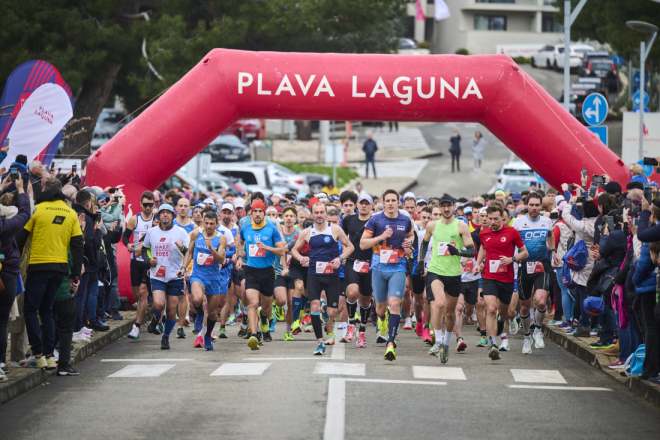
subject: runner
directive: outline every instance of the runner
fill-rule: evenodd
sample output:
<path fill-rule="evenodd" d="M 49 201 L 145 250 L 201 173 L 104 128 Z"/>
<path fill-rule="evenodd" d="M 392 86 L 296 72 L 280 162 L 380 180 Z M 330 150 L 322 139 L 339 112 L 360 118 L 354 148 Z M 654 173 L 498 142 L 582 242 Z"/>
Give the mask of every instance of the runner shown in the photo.
<path fill-rule="evenodd" d="M 161 349 L 170 349 L 169 336 L 176 323 L 176 314 L 179 296 L 183 295 L 183 275 L 179 270 L 183 260 L 183 256 L 188 250 L 190 239 L 185 230 L 173 224 L 174 210 L 171 205 L 163 203 L 158 210 L 159 226 L 149 229 L 145 234 L 141 250 L 141 254 L 144 261 L 150 261 L 150 274 L 153 293 L 153 301 L 152 306 L 155 312 L 166 311 L 165 327 L 161 342 Z M 151 259 L 147 252 L 151 250 Z"/>
<path fill-rule="evenodd" d="M 455 322 L 454 328 L 457 340 L 457 351 L 462 352 L 468 347 L 462 336 L 462 327 L 464 323 L 462 317 L 464 312 L 469 321 L 475 310 L 475 305 L 478 303 L 480 295 L 480 286 L 481 274 L 473 274 L 474 265 L 476 261 L 476 255 L 471 258 L 462 258 L 461 263 L 462 268 L 461 281 L 461 293 L 458 300 L 456 308 L 457 318 Z M 474 244 L 476 254 L 481 246 L 479 235 L 481 228 L 481 221 L 480 216 L 477 212 L 478 225 L 471 233 L 472 240 Z"/>
<path fill-rule="evenodd" d="M 276 275 L 275 284 L 275 293 L 276 297 L 285 296 L 287 303 L 287 311 L 285 316 L 286 328 L 284 335 L 284 341 L 293 341 L 292 328 L 294 320 L 299 318 L 294 315 L 293 297 L 295 289 L 295 283 L 289 269 L 292 258 L 291 254 L 287 252 L 283 257 L 275 260 L 275 271 Z M 301 231 L 295 227 L 297 215 L 296 207 L 288 205 L 283 208 L 283 220 L 282 233 L 286 245 L 292 242 Z M 298 312 L 301 307 L 298 306 Z"/>
<path fill-rule="evenodd" d="M 359 299 L 360 311 L 360 323 L 357 346 L 361 348 L 366 348 L 366 326 L 372 311 L 372 275 L 370 269 L 373 252 L 372 248 L 362 250 L 359 245 L 365 226 L 372 216 L 373 198 L 367 194 L 358 197 L 354 192 L 345 192 L 339 197 L 343 207 L 347 204 L 355 206 L 353 199 L 357 202 L 358 214 L 345 217 L 342 224 L 342 228 L 354 247 L 354 251 L 349 257 L 345 266 L 345 272 L 347 303 L 347 309 L 349 321 L 346 337 L 347 342 L 353 340 L 355 336 L 355 316 Z"/>
<path fill-rule="evenodd" d="M 182 266 L 177 275 L 182 278 L 191 260 L 193 264 L 193 269 L 190 279 L 192 298 L 192 304 L 198 315 L 205 315 L 203 308 L 203 299 L 205 294 L 207 302 L 207 315 L 206 331 L 204 335 L 203 346 L 205 350 L 213 350 L 212 340 L 211 336 L 217 319 L 217 307 L 223 307 L 226 298 L 228 274 L 221 274 L 220 267 L 225 263 L 225 253 L 227 242 L 225 235 L 216 230 L 218 223 L 217 215 L 213 212 L 205 212 L 204 217 L 204 228 L 193 230 L 190 234 L 190 242 L 195 244 L 189 248 L 184 257 Z"/>
<path fill-rule="evenodd" d="M 339 341 L 346 344 L 348 341 L 345 337 L 347 332 L 348 322 L 348 316 L 346 308 L 346 294 L 345 271 L 345 266 L 342 262 L 339 269 L 339 300 L 337 309 L 337 313 L 339 316 L 339 322 L 337 328 L 342 332 L 342 336 Z M 332 206 L 334 205 L 327 205 L 327 222 L 341 227 L 340 214 L 340 210 Z M 335 343 L 334 323 L 332 319 L 328 319 L 326 323 L 326 331 L 328 334 L 328 338 L 324 343 L 327 345 L 334 345 Z M 343 247 L 340 241 L 338 243 L 340 255 L 343 251 Z M 330 199 L 338 198 L 339 197 L 333 194 Z"/>
<path fill-rule="evenodd" d="M 411 287 L 413 294 L 413 304 L 416 320 L 417 320 L 415 330 L 417 336 L 420 337 L 423 335 L 424 327 L 424 320 L 425 288 L 425 279 L 418 271 L 417 264 L 414 264 L 411 279 Z M 425 234 L 426 227 L 431 220 L 431 209 L 424 207 L 418 214 L 419 219 L 416 223 L 418 230 L 418 237 L 423 238 Z M 413 258 L 413 262 L 417 262 L 420 252 L 420 248 L 423 240 L 417 239 L 417 247 L 414 248 Z"/>
<path fill-rule="evenodd" d="M 326 322 L 331 322 L 336 315 L 339 302 L 340 287 L 339 282 L 339 267 L 353 251 L 353 246 L 344 232 L 338 225 L 328 223 L 326 205 L 321 202 L 317 202 L 312 205 L 312 215 L 314 219 L 314 226 L 303 230 L 291 252 L 293 257 L 303 264 L 308 263 L 308 290 L 312 323 L 318 344 L 314 354 L 322 356 L 325 352 L 325 347 L 321 322 L 321 312 Z M 302 256 L 299 251 L 305 243 L 309 243 L 309 257 Z M 327 300 L 327 304 L 323 304 L 320 296 L 324 290 Z M 339 253 L 338 241 L 343 245 L 343 253 Z"/>
<path fill-rule="evenodd" d="M 486 306 L 487 318 L 486 327 L 491 346 L 488 354 L 492 361 L 500 360 L 500 351 L 496 342 L 498 332 L 497 311 L 503 317 L 508 317 L 508 310 L 514 288 L 514 273 L 512 265 L 527 258 L 528 254 L 519 232 L 515 229 L 503 223 L 503 206 L 498 203 L 490 203 L 487 209 L 487 213 L 490 227 L 480 232 L 481 246 L 473 272 L 475 274 L 483 271 L 483 294 Z M 514 256 L 515 248 L 519 249 L 519 254 Z"/>
<path fill-rule="evenodd" d="M 136 322 L 128 336 L 129 338 L 137 340 L 139 337 L 140 328 L 143 322 L 148 305 L 147 297 L 150 289 L 149 264 L 143 259 L 141 254 L 136 254 L 135 249 L 140 241 L 152 225 L 154 217 L 153 213 L 154 205 L 154 194 L 149 191 L 145 191 L 141 196 L 141 212 L 131 217 L 128 221 L 122 238 L 122 242 L 131 254 L 130 269 L 130 274 L 133 298 L 138 301 Z M 132 242 L 128 241 L 132 235 Z"/>
<path fill-rule="evenodd" d="M 384 336 L 384 331 L 388 332 L 387 350 L 384 356 L 386 360 L 392 361 L 396 359 L 395 348 L 395 339 L 400 321 L 401 301 L 405 292 L 406 282 L 406 255 L 412 254 L 411 248 L 413 235 L 412 226 L 412 221 L 406 212 L 400 212 L 398 208 L 399 193 L 392 189 L 384 190 L 382 201 L 384 209 L 382 213 L 372 216 L 365 226 L 365 230 L 360 242 L 361 249 L 373 248 L 371 268 L 372 272 L 372 284 L 376 305 L 376 311 L 379 321 L 379 330 L 380 336 Z M 389 306 L 390 317 L 388 323 L 386 315 Z"/>
<path fill-rule="evenodd" d="M 417 260 L 421 229 L 415 220 L 419 219 L 416 207 L 416 203 L 417 199 L 412 192 L 407 192 L 403 198 L 403 209 L 408 212 L 409 216 L 415 221 L 413 230 L 414 236 L 412 247 L 413 253 L 410 257 L 406 258 L 406 270 L 407 274 L 406 281 L 406 291 L 404 295 L 401 319 L 404 319 L 402 329 L 412 330 L 413 327 L 412 322 L 411 297 L 412 283 L 412 276 L 415 271 L 416 262 Z"/>
<path fill-rule="evenodd" d="M 192 215 L 192 221 L 194 224 L 194 228 L 198 229 L 203 227 L 203 221 L 202 210 L 204 209 L 204 205 L 203 204 L 199 204 L 195 206 L 191 209 Z"/>
<path fill-rule="evenodd" d="M 188 218 L 190 210 L 190 203 L 188 199 L 182 196 L 177 202 L 177 215 L 174 220 L 174 224 L 178 226 L 183 228 L 186 232 L 190 234 L 196 227 L 194 222 Z"/>
<path fill-rule="evenodd" d="M 177 215 L 174 220 L 174 224 L 184 229 L 189 235 L 195 228 L 195 223 L 190 218 L 190 203 L 188 199 L 182 196 L 177 202 Z M 186 323 L 190 321 L 189 316 L 189 302 L 190 304 L 189 292 L 187 288 L 187 279 L 185 284 L 184 282 L 184 295 L 179 297 L 178 312 L 178 317 L 179 323 L 177 330 L 177 338 L 185 338 L 185 333 L 183 328 Z"/>
<path fill-rule="evenodd" d="M 246 297 L 249 303 L 248 318 L 251 333 L 247 345 L 253 350 L 258 350 L 260 343 L 256 329 L 260 328 L 263 339 L 267 341 L 272 339 L 269 333 L 268 314 L 272 309 L 272 298 L 274 294 L 274 281 L 275 277 L 273 265 L 276 258 L 284 255 L 284 248 L 280 233 L 275 226 L 265 220 L 266 207 L 264 201 L 258 200 L 251 204 L 252 213 L 247 224 L 240 229 L 237 251 L 238 256 L 235 261 L 237 269 L 243 268 L 242 254 L 247 244 L 247 260 L 245 268 L 245 285 Z M 261 302 L 261 309 L 258 317 L 257 311 Z"/>
<path fill-rule="evenodd" d="M 230 276 L 226 302 L 222 309 L 220 319 L 221 326 L 219 333 L 220 338 L 227 338 L 225 327 L 227 325 L 234 325 L 237 321 L 234 313 L 237 297 L 236 293 L 240 293 L 240 279 L 237 283 L 235 280 L 235 269 L 232 260 L 236 250 L 235 242 L 232 244 L 228 244 L 226 249 L 225 264 L 229 268 Z M 231 232 L 233 238 L 238 236 L 238 226 L 233 221 L 235 215 L 233 204 L 227 201 L 228 197 L 225 197 L 226 202 L 222 204 L 220 213 L 221 217 L 221 225 L 226 229 Z M 233 200 L 233 196 L 229 198 Z"/>
<path fill-rule="evenodd" d="M 527 215 L 515 219 L 512 226 L 520 232 L 523 241 L 529 252 L 529 256 L 521 262 L 518 272 L 518 291 L 520 302 L 520 313 L 524 337 L 522 354 L 532 354 L 530 329 L 531 325 L 530 309 L 532 308 L 532 295 L 536 303 L 534 340 L 536 348 L 543 349 L 545 346 L 541 327 L 547 311 L 546 304 L 549 288 L 550 276 L 554 273 L 549 259 L 552 258 L 552 263 L 559 266 L 560 260 L 556 252 L 554 241 L 552 220 L 540 214 L 543 196 L 536 192 L 531 192 L 526 199 Z"/>
<path fill-rule="evenodd" d="M 290 275 L 294 283 L 294 293 L 292 298 L 293 310 L 292 314 L 294 321 L 292 327 L 292 335 L 296 335 L 302 332 L 305 325 L 312 327 L 311 322 L 311 316 L 306 314 L 306 310 L 309 308 L 307 288 L 308 268 L 308 262 L 304 267 L 296 258 L 291 258 L 289 266 Z M 299 226 L 299 231 L 312 226 L 313 224 L 313 219 L 305 218 Z M 305 242 L 298 252 L 305 257 L 309 257 L 309 245 Z M 289 253 L 297 241 L 300 233 L 294 235 L 293 239 L 289 242 L 288 247 Z M 301 208 L 298 212 L 297 218 L 300 219 Z M 304 329 L 307 333 L 307 328 Z"/>
<path fill-rule="evenodd" d="M 461 291 L 461 277 L 462 271 L 461 258 L 474 258 L 474 246 L 468 225 L 454 216 L 454 198 L 445 193 L 439 200 L 442 218 L 438 221 L 433 221 L 428 224 L 422 244 L 420 255 L 425 255 L 432 236 L 434 242 L 431 260 L 428 269 L 424 270 L 424 260 L 420 257 L 418 261 L 418 272 L 424 271 L 426 278 L 426 290 L 427 298 L 431 304 L 432 322 L 436 336 L 436 341 L 431 350 L 432 353 L 437 353 L 442 363 L 447 363 L 449 354 L 449 344 L 456 319 L 456 307 Z M 441 333 L 443 312 L 444 313 L 446 330 L 442 339 L 438 337 Z"/>

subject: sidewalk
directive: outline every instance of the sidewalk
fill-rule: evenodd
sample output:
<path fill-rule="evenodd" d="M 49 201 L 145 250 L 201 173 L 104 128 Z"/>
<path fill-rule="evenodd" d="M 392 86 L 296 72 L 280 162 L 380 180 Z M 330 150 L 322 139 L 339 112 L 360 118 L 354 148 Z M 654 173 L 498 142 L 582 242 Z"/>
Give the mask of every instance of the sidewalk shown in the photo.
<path fill-rule="evenodd" d="M 75 377 L 58 377 L 54 378 L 56 371 L 37 368 L 11 367 L 7 373 L 8 381 L 0 382 L 0 407 L 9 401 L 40 385 L 49 385 L 48 379 L 55 380 L 76 381 Z M 89 343 L 73 343 L 75 351 L 72 355 L 72 365 L 79 363 L 88 357 L 93 355 L 106 346 L 129 333 L 136 318 L 136 311 L 121 312 L 125 320 L 119 321 L 106 321 L 110 328 L 108 332 L 94 332 Z M 6 358 L 9 359 L 9 351 Z"/>

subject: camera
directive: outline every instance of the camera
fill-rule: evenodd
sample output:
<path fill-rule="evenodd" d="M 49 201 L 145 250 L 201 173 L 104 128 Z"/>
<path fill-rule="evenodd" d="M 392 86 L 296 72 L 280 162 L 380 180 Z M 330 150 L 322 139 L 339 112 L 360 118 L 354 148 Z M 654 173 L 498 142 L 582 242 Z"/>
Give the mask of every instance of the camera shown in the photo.
<path fill-rule="evenodd" d="M 651 157 L 644 157 L 643 160 L 643 165 L 647 165 L 656 166 L 656 167 L 659 165 L 656 159 Z"/>
<path fill-rule="evenodd" d="M 553 220 L 558 219 L 559 219 L 559 212 L 551 212 L 549 218 Z"/>
<path fill-rule="evenodd" d="M 592 181 L 594 185 L 595 184 L 600 185 L 604 183 L 604 178 L 601 176 L 597 175 L 593 175 Z"/>
<path fill-rule="evenodd" d="M 576 203 L 585 203 L 586 199 L 584 196 L 581 196 L 576 198 Z"/>
<path fill-rule="evenodd" d="M 644 190 L 644 196 L 648 203 L 651 204 L 653 199 L 652 188 L 650 187 L 646 187 Z"/>
<path fill-rule="evenodd" d="M 573 184 L 568 184 L 567 187 L 568 185 L 568 190 L 570 191 L 574 191 L 575 189 L 575 185 Z"/>

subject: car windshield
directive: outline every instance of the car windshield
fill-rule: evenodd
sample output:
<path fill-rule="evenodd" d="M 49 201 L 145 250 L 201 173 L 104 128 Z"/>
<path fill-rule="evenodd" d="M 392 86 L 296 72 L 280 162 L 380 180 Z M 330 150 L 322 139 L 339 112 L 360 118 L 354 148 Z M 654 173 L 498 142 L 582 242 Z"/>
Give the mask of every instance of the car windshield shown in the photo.
<path fill-rule="evenodd" d="M 276 164 L 271 164 L 271 167 L 276 171 L 283 174 L 287 175 L 294 174 L 291 170 L 280 165 Z"/>
<path fill-rule="evenodd" d="M 99 121 L 105 123 L 111 123 L 115 124 L 121 122 L 124 117 L 123 113 L 115 111 L 103 111 L 99 117 Z"/>
<path fill-rule="evenodd" d="M 523 176 L 534 175 L 534 171 L 530 169 L 522 169 L 506 168 L 503 170 L 503 174 L 509 176 Z"/>
<path fill-rule="evenodd" d="M 515 180 L 511 181 L 508 181 L 505 186 L 505 191 L 510 193 L 515 192 L 520 192 L 527 191 L 532 183 L 536 184 L 536 181 L 524 180 Z"/>
<path fill-rule="evenodd" d="M 599 63 L 593 63 L 592 65 L 592 69 L 595 70 L 603 70 L 612 71 L 612 68 L 611 63 L 601 62 L 597 62 Z"/>
<path fill-rule="evenodd" d="M 202 180 L 201 179 L 200 184 L 206 186 L 210 191 L 214 192 L 218 192 L 223 190 L 224 189 L 229 189 L 229 186 L 223 181 L 208 181 Z"/>

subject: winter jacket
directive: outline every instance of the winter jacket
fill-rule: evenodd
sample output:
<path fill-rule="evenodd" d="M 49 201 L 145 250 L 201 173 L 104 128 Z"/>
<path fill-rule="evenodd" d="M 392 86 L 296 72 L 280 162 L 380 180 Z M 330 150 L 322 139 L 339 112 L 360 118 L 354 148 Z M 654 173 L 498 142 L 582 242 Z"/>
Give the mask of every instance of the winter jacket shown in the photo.
<path fill-rule="evenodd" d="M 450 153 L 456 155 L 461 155 L 461 148 L 460 146 L 461 136 L 459 135 L 455 136 L 450 137 L 451 146 L 449 150 Z"/>
<path fill-rule="evenodd" d="M 627 249 L 627 238 L 625 233 L 618 226 L 608 235 L 602 236 L 599 248 L 599 253 L 602 258 L 610 258 L 612 267 L 620 268 L 626 255 Z"/>
<path fill-rule="evenodd" d="M 99 272 L 99 264 L 101 240 L 101 231 L 96 232 L 95 224 L 99 214 L 93 214 L 82 206 L 73 202 L 72 207 L 78 214 L 85 213 L 85 228 L 83 232 L 84 242 L 85 272 L 90 274 Z"/>
<path fill-rule="evenodd" d="M 103 241 L 106 254 L 112 277 L 117 278 L 118 276 L 116 254 L 116 247 L 115 245 L 121 241 L 122 235 L 122 230 L 120 225 L 118 224 L 114 230 L 108 230 L 106 235 L 103 236 Z"/>
<path fill-rule="evenodd" d="M 377 151 L 378 149 L 376 142 L 372 139 L 368 139 L 364 142 L 363 146 L 363 150 L 365 153 L 367 157 L 373 157 Z"/>
<path fill-rule="evenodd" d="M 657 241 L 660 241 L 660 223 L 657 223 L 651 226 L 649 224 L 651 214 L 651 210 L 643 210 L 640 214 L 638 225 L 637 236 L 639 240 L 645 243 L 649 243 Z"/>
<path fill-rule="evenodd" d="M 652 293 L 655 294 L 656 290 L 656 273 L 657 265 L 652 262 L 649 250 L 648 249 L 648 243 L 645 243 L 642 247 L 641 255 L 637 264 L 636 270 L 633 276 L 633 282 L 635 286 L 635 295 Z"/>
<path fill-rule="evenodd" d="M 19 273 L 20 263 L 21 257 L 19 249 L 15 239 L 16 235 L 20 232 L 30 219 L 31 215 L 30 200 L 26 193 L 18 194 L 18 213 L 10 218 L 3 217 L 3 227 L 0 236 L 0 241 L 5 259 L 3 265 L 4 270 L 11 274 L 16 275 Z"/>
<path fill-rule="evenodd" d="M 571 236 L 571 229 L 563 220 L 559 220 L 555 225 L 553 229 L 553 233 L 555 241 L 555 247 L 557 250 L 557 254 L 560 259 L 565 255 L 568 250 L 568 242 Z M 552 266 L 555 267 L 562 267 L 564 262 L 560 262 L 560 266 Z"/>
<path fill-rule="evenodd" d="M 581 240 L 583 240 L 587 246 L 593 245 L 596 218 L 587 218 L 578 221 L 571 213 L 572 205 L 566 204 L 562 213 L 562 218 L 566 223 L 575 233 L 575 239 L 576 243 Z M 584 267 L 578 271 L 571 271 L 572 281 L 581 286 L 586 286 L 590 275 L 594 265 L 594 260 L 589 251 L 587 254 L 587 260 Z"/>
<path fill-rule="evenodd" d="M 119 222 L 120 219 L 123 213 L 123 207 L 116 204 L 112 204 L 112 205 L 108 207 L 104 207 L 99 209 L 99 213 L 101 216 L 103 223 L 109 225 L 116 221 Z"/>
<path fill-rule="evenodd" d="M 475 159 L 483 159 L 483 157 L 485 149 L 485 140 L 482 138 L 478 139 L 480 140 L 473 139 L 472 143 L 472 147 L 473 155 Z"/>

